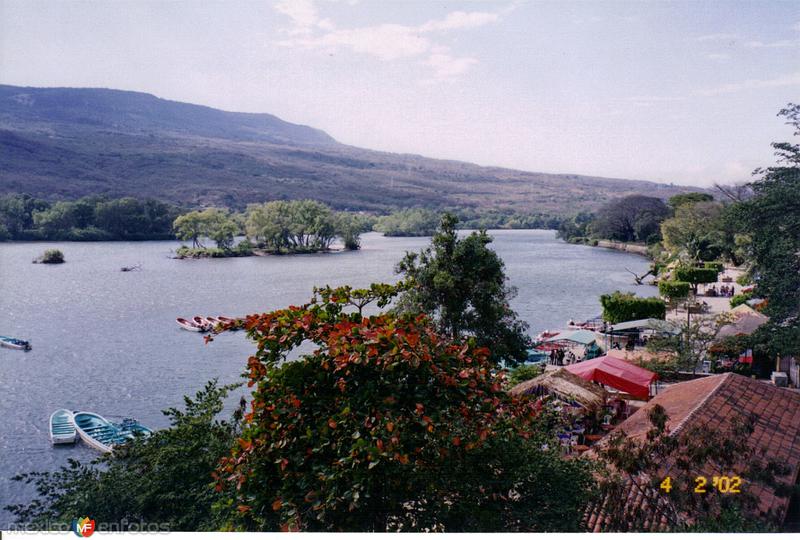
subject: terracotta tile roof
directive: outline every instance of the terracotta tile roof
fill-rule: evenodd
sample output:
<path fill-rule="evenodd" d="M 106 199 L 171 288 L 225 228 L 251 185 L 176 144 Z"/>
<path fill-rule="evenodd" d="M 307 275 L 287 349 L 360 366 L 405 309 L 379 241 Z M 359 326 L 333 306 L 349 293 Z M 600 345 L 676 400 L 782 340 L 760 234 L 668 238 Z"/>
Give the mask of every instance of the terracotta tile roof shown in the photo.
<path fill-rule="evenodd" d="M 776 460 L 788 466 L 790 472 L 777 480 L 792 484 L 796 482 L 800 468 L 800 393 L 735 374 L 727 373 L 676 384 L 667 388 L 611 432 L 624 431 L 628 437 L 643 439 L 651 426 L 647 414 L 654 406 L 661 405 L 669 417 L 667 426 L 671 434 L 675 435 L 686 429 L 702 428 L 706 426 L 724 431 L 732 428 L 735 419 L 755 414 L 756 422 L 748 441 L 750 448 L 758 449 L 765 460 Z M 759 512 L 763 518 L 769 513 L 778 525 L 785 519 L 789 503 L 788 497 L 778 495 L 768 485 L 752 482 L 749 489 L 759 500 Z M 586 522 L 590 530 L 599 531 L 605 530 L 602 503 L 588 510 Z M 666 524 L 649 522 L 644 530 L 665 530 Z M 631 492 L 629 506 L 641 504 Z M 664 463 L 664 470 L 669 471 L 673 463 Z M 708 470 L 704 473 L 710 476 L 720 471 Z"/>

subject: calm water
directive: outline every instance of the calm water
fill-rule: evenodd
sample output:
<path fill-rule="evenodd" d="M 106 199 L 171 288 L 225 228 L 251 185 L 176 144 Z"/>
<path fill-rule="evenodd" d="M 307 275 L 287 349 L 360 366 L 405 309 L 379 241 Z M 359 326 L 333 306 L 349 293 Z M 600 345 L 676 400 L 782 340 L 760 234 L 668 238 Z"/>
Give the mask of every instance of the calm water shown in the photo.
<path fill-rule="evenodd" d="M 405 251 L 421 249 L 429 239 L 388 238 L 372 233 L 363 236 L 362 251 L 317 255 L 209 260 L 174 260 L 169 257 L 177 242 L 49 243 L 0 244 L 0 334 L 30 339 L 34 349 L 28 353 L 0 348 L 0 507 L 27 499 L 31 490 L 9 479 L 18 472 L 55 469 L 71 457 L 87 461 L 97 455 L 82 445 L 52 448 L 48 438 L 48 415 L 57 408 L 92 410 L 110 418 L 133 416 L 152 428 L 163 428 L 167 423 L 160 410 L 181 405 L 183 395 L 193 393 L 215 376 L 223 383 L 237 382 L 253 346 L 240 334 L 223 335 L 207 346 L 199 335 L 179 330 L 174 317 L 208 314 L 242 315 L 306 302 L 314 285 L 352 284 L 360 287 L 376 281 L 396 281 L 393 268 Z M 570 245 L 555 239 L 553 231 L 494 231 L 494 249 L 503 257 L 511 284 L 519 289 L 513 306 L 535 334 L 546 328 L 562 327 L 569 318 L 586 318 L 600 313 L 598 295 L 621 288 L 645 295 L 655 294 L 654 287 L 635 287 L 625 267 L 643 274 L 648 262 L 637 256 L 608 250 Z M 66 265 L 31 265 L 32 259 L 53 246 L 65 252 Z M 0 529 L 7 528 L 13 517 L 0 509 Z M 122 273 L 119 267 L 142 264 L 142 271 Z"/>

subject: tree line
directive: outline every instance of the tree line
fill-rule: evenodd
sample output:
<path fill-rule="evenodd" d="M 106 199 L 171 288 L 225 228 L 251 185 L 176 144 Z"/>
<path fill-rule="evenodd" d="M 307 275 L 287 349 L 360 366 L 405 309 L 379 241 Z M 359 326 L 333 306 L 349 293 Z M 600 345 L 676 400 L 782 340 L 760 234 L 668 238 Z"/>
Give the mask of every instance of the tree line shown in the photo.
<path fill-rule="evenodd" d="M 187 257 L 193 254 L 217 256 L 249 253 L 254 245 L 276 252 L 308 252 L 328 249 L 335 238 L 339 238 L 346 249 L 359 249 L 361 233 L 374 230 L 388 236 L 433 236 L 443 213 L 452 213 L 459 217 L 461 229 L 527 229 L 534 228 L 555 229 L 561 222 L 560 218 L 543 214 L 526 214 L 497 210 L 408 208 L 381 216 L 349 211 L 335 211 L 323 203 L 311 200 L 277 201 L 250 205 L 243 213 L 224 208 L 211 208 L 187 211 L 174 205 L 152 199 L 138 199 L 130 197 L 111 199 L 100 196 L 85 197 L 74 201 L 50 201 L 34 198 L 26 194 L 11 194 L 0 197 L 0 241 L 9 240 L 99 241 L 110 240 L 159 240 L 176 238 L 192 244 L 182 251 Z M 235 236 L 247 236 L 250 240 L 233 249 Z M 214 247 L 204 245 L 210 240 Z"/>
<path fill-rule="evenodd" d="M 146 240 L 174 238 L 171 225 L 181 210 L 173 205 L 152 199 L 141 200 L 133 198 L 110 199 L 98 196 L 85 197 L 74 201 L 50 202 L 23 194 L 11 194 L 0 197 L 0 240 L 58 240 L 81 241 L 120 240 Z"/>

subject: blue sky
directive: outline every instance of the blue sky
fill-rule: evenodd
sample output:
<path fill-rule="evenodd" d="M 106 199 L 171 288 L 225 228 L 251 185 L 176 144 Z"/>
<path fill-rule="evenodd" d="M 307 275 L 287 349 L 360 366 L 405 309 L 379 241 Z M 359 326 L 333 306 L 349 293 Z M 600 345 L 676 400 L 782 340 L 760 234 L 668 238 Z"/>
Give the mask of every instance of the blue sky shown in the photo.
<path fill-rule="evenodd" d="M 239 111 L 264 112 L 323 129 L 343 143 L 381 150 L 412 153 L 536 171 L 637 178 L 691 185 L 747 181 L 753 168 L 773 163 L 771 141 L 788 140 L 792 133 L 774 114 L 789 101 L 800 101 L 800 2 L 743 2 L 475 2 L 293 0 L 272 2 L 240 1 L 72 1 L 0 0 L 0 82 L 15 85 L 101 87 L 146 91 L 161 97 Z"/>

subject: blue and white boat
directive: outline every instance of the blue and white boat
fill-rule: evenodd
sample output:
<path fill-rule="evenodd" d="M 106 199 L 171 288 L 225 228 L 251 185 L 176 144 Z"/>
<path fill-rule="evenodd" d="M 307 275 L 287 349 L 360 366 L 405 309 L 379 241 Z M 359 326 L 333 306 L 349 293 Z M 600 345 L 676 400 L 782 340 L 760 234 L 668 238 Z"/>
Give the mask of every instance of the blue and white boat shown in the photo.
<path fill-rule="evenodd" d="M 74 417 L 74 424 L 81 439 L 90 446 L 102 452 L 108 453 L 113 451 L 114 446 L 126 443 L 138 436 L 148 436 L 153 432 L 132 419 L 126 419 L 120 424 L 115 424 L 107 420 L 98 414 L 90 412 L 75 412 Z"/>
<path fill-rule="evenodd" d="M 3 347 L 12 349 L 28 351 L 31 350 L 31 345 L 29 341 L 24 340 L 6 336 L 0 336 L 0 347 Z"/>
<path fill-rule="evenodd" d="M 77 432 L 73 420 L 73 413 L 66 409 L 58 409 L 51 414 L 50 421 L 50 437 L 52 444 L 71 444 L 75 442 L 77 438 Z"/>

